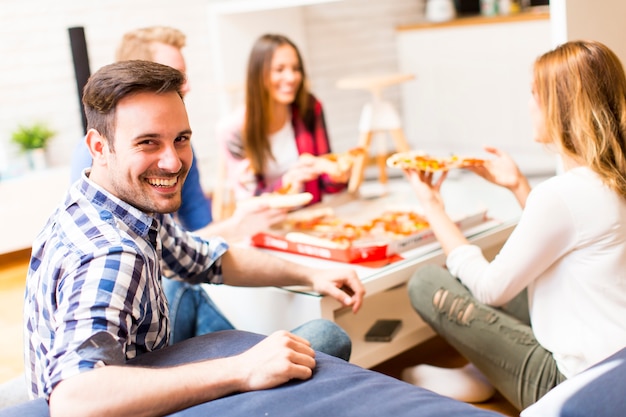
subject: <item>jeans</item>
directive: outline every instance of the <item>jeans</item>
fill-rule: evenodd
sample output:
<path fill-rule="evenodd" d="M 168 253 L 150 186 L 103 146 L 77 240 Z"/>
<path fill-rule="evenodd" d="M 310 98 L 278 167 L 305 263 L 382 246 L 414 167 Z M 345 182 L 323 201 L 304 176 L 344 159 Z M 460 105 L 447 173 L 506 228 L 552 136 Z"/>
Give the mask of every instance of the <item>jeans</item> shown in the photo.
<path fill-rule="evenodd" d="M 559 372 L 552 354 L 541 346 L 535 339 L 528 316 L 528 306 L 526 290 L 519 295 L 506 306 L 499 308 L 490 307 L 477 301 L 465 286 L 445 269 L 434 265 L 428 265 L 414 272 L 408 286 L 409 296 L 414 309 L 430 327 L 483 373 L 500 393 L 512 404 L 521 410 L 531 405 L 566 378 Z"/>
<path fill-rule="evenodd" d="M 172 279 L 162 278 L 162 284 L 164 292 L 169 304 L 169 315 L 171 326 L 170 343 L 173 344 L 189 338 L 221 330 L 231 330 L 235 328 L 218 308 L 201 285 L 194 285 Z M 313 349 L 348 361 L 351 354 L 351 341 L 346 332 L 333 322 L 322 319 L 316 319 L 305 323 L 292 330 L 293 333 L 308 340 Z"/>
<path fill-rule="evenodd" d="M 164 292 L 169 304 L 169 315 L 171 326 L 170 343 L 173 344 L 192 337 L 222 330 L 231 330 L 235 328 L 214 303 L 201 285 L 194 285 L 181 281 L 163 278 L 162 283 Z"/>

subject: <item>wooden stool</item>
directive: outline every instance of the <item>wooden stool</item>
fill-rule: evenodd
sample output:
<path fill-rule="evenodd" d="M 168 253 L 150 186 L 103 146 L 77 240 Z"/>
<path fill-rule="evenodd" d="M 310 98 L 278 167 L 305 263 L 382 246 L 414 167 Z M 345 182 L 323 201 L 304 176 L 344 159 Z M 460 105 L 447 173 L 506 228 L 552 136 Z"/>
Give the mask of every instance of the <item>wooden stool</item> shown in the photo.
<path fill-rule="evenodd" d="M 370 153 L 371 141 L 373 134 L 379 132 L 388 132 L 393 140 L 396 150 L 400 152 L 409 151 L 410 147 L 402 130 L 400 117 L 391 103 L 382 99 L 382 90 L 386 87 L 410 80 L 415 78 L 414 74 L 403 73 L 380 75 L 358 76 L 342 79 L 337 82 L 337 87 L 343 89 L 368 89 L 372 95 L 372 100 L 364 105 L 359 122 L 359 131 L 360 135 L 358 146 L 368 150 L 355 161 L 348 187 L 349 193 L 357 192 L 362 181 L 367 160 Z M 379 169 L 379 181 L 383 184 L 387 182 L 386 165 L 386 152 L 382 146 L 376 151 L 376 162 Z"/>

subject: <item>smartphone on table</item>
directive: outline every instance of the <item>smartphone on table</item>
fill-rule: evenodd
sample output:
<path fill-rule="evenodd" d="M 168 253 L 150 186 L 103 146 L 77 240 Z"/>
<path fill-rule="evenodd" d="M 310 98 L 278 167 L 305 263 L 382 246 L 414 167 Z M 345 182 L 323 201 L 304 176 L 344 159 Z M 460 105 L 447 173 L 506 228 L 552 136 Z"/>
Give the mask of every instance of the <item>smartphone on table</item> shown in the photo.
<path fill-rule="evenodd" d="M 400 329 L 401 327 L 402 321 L 398 319 L 379 319 L 369 328 L 365 336 L 365 341 L 384 342 L 390 342 Z"/>

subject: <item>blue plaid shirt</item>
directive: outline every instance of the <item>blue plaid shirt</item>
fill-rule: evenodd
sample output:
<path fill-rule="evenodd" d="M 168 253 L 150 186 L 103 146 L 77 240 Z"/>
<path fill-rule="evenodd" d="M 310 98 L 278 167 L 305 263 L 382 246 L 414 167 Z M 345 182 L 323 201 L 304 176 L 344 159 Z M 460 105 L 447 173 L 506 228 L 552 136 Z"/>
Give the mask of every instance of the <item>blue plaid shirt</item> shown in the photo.
<path fill-rule="evenodd" d="M 221 257 L 229 247 L 220 237 L 206 241 L 185 231 L 174 222 L 171 215 L 147 214 L 120 200 L 92 182 L 84 174 L 69 190 L 65 200 L 56 210 L 34 242 L 26 288 L 24 316 L 26 327 L 25 337 L 27 377 L 32 397 L 48 397 L 56 384 L 64 379 L 99 366 L 122 363 L 141 354 L 167 346 L 169 335 L 168 306 L 160 284 L 161 276 L 177 276 L 191 283 L 222 283 Z"/>

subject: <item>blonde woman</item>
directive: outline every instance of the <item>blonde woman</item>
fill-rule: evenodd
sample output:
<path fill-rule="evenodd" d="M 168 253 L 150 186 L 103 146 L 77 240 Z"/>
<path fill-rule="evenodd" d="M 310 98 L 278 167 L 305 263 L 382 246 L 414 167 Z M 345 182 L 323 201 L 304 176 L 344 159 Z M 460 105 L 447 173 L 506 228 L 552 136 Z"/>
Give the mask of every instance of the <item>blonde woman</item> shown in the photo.
<path fill-rule="evenodd" d="M 523 208 L 518 225 L 494 260 L 488 263 L 478 247 L 471 245 L 446 214 L 440 191 L 445 175 L 437 180 L 429 173 L 414 171 L 406 173 L 447 256 L 447 269 L 433 266 L 418 270 L 410 280 L 409 293 L 413 307 L 424 320 L 464 356 L 515 406 L 522 409 L 532 404 L 557 385 L 626 346 L 626 181 L 626 79 L 623 67 L 616 55 L 603 44 L 592 41 L 571 41 L 537 58 L 534 67 L 530 106 L 536 141 L 554 149 L 562 157 L 564 172 L 539 184 L 531 191 L 527 181 L 509 156 L 496 149 L 488 148 L 495 157 L 483 167 L 473 170 L 488 180 L 511 190 Z M 438 390 L 446 395 L 451 387 L 459 397 L 472 390 L 481 375 L 464 367 L 454 372 L 423 366 L 405 370 L 405 378 L 419 385 L 428 386 L 444 374 L 449 385 Z M 523 306 L 529 315 L 512 312 L 512 305 Z"/>

